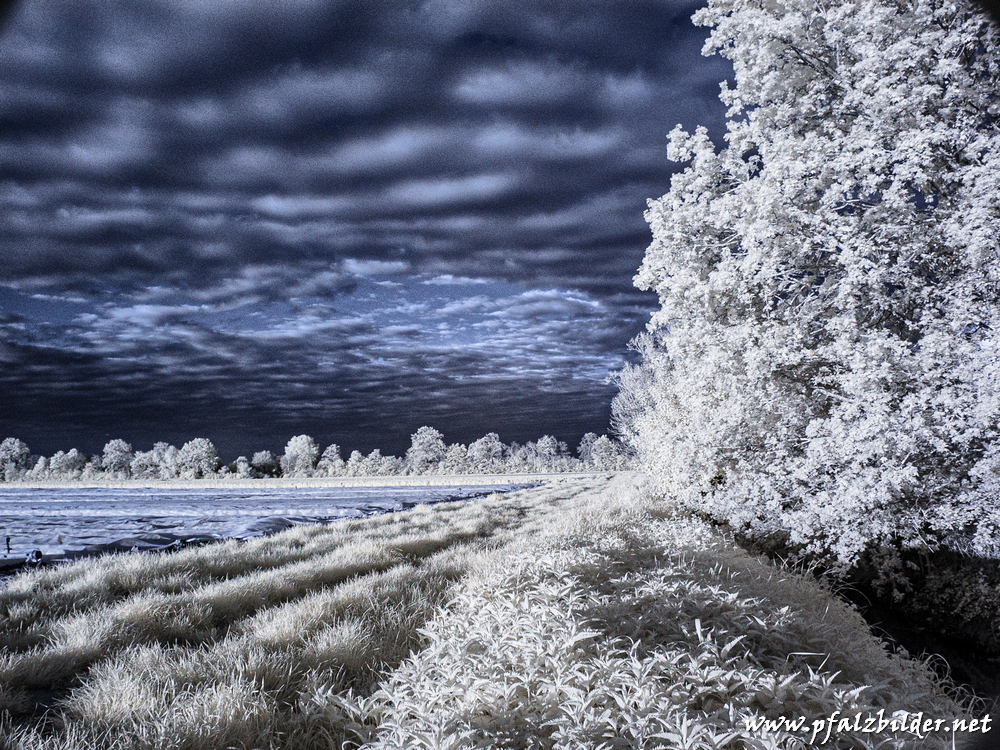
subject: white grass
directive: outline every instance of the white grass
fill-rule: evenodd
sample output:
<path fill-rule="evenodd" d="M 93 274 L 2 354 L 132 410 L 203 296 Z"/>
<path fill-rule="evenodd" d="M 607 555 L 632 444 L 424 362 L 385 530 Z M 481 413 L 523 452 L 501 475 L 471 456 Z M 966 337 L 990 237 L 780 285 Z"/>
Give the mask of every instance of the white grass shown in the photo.
<path fill-rule="evenodd" d="M 1 743 L 16 749 L 174 748 L 507 747 L 513 748 L 654 747 L 799 748 L 808 736 L 757 734 L 744 728 L 745 716 L 824 717 L 834 710 L 905 709 L 951 719 L 967 710 L 948 695 L 923 665 L 887 654 L 857 613 L 815 582 L 739 551 L 698 521 L 675 514 L 668 503 L 652 499 L 631 475 L 563 478 L 535 490 L 318 527 L 299 527 L 269 539 L 218 545 L 173 554 L 112 557 L 22 575 L 0 594 L 0 631 L 8 644 L 0 661 Z M 835 747 L 904 747 L 910 736 L 835 734 Z M 44 720 L 29 711 L 42 696 L 54 704 Z M 921 746 L 951 746 L 942 735 Z"/>

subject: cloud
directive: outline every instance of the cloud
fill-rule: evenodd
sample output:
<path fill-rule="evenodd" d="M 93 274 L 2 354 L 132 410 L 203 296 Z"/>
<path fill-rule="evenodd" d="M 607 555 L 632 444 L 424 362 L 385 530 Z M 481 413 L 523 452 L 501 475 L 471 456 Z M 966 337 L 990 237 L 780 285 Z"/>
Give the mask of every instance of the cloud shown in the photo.
<path fill-rule="evenodd" d="M 389 92 L 385 79 L 377 71 L 347 67 L 327 69 L 303 69 L 299 66 L 295 66 L 274 77 L 255 82 L 237 94 L 235 98 L 245 110 L 247 117 L 265 125 L 278 126 L 294 125 L 300 118 L 361 112 L 375 108 L 384 101 Z"/>
<path fill-rule="evenodd" d="M 346 272 L 358 276 L 390 275 L 402 273 L 408 270 L 410 264 L 400 261 L 359 260 L 352 258 L 348 258 L 343 261 L 343 267 Z"/>
<path fill-rule="evenodd" d="M 313 196 L 293 195 L 283 196 L 270 194 L 251 201 L 251 205 L 263 214 L 287 219 L 296 218 L 322 216 L 328 216 L 349 207 L 350 203 L 341 197 L 333 196 Z"/>
<path fill-rule="evenodd" d="M 340 174 L 358 175 L 389 170 L 396 170 L 417 164 L 428 155 L 454 147 L 455 139 L 448 136 L 454 134 L 454 128 L 425 125 L 403 125 L 373 136 L 364 136 L 345 140 L 333 149 L 331 153 L 323 158 L 324 163 L 333 171 Z"/>
<path fill-rule="evenodd" d="M 513 188 L 519 182 L 513 174 L 479 174 L 453 178 L 449 177 L 406 181 L 391 188 L 385 196 L 390 205 L 406 207 L 439 207 L 478 203 L 499 197 Z"/>
<path fill-rule="evenodd" d="M 461 76 L 454 89 L 454 96 L 461 101 L 484 105 L 518 105 L 522 106 L 541 105 L 547 106 L 579 97 L 586 81 L 579 71 L 563 67 L 555 67 L 542 61 L 515 61 L 500 67 L 482 67 L 468 72 Z"/>
<path fill-rule="evenodd" d="M 459 276 L 455 276 L 451 274 L 441 274 L 429 279 L 422 281 L 423 284 L 432 285 L 460 285 L 465 286 L 475 284 L 483 284 L 490 283 L 485 279 L 479 279 Z"/>

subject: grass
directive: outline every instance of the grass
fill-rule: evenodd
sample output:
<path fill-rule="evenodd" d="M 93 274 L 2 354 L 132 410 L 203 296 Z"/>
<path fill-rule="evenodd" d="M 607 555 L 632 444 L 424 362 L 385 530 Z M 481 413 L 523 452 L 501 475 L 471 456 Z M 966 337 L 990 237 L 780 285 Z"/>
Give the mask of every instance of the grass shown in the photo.
<path fill-rule="evenodd" d="M 317 527 L 296 527 L 274 537 L 161 554 L 113 556 L 22 574 L 0 591 L 0 629 L 5 647 L 0 658 L 0 744 L 16 749 L 177 748 L 507 747 L 511 748 L 650 747 L 800 748 L 809 735 L 748 730 L 745 718 L 806 715 L 811 720 L 835 711 L 910 710 L 948 719 L 968 713 L 922 664 L 888 654 L 856 612 L 818 584 L 740 551 L 698 521 L 675 514 L 668 503 L 651 498 L 630 474 L 613 477 L 561 478 L 539 489 Z M 835 747 L 905 747 L 912 735 L 835 733 Z M 922 747 L 952 746 L 943 733 L 923 741 Z"/>

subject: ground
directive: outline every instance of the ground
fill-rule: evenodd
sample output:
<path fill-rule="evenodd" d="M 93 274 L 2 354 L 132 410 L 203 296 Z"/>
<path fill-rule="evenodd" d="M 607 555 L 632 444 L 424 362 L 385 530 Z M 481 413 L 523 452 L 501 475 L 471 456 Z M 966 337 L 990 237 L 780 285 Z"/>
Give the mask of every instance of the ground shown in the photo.
<path fill-rule="evenodd" d="M 922 739 L 904 731 L 864 732 L 865 717 L 916 711 L 945 723 L 979 715 L 975 705 L 958 701 L 924 664 L 891 654 L 871 634 L 859 614 L 815 580 L 745 553 L 713 529 L 648 491 L 638 475 L 554 476 L 535 489 L 321 526 L 297 527 L 272 537 L 161 554 L 118 555 L 22 574 L 0 591 L 0 671 L 1 743 L 14 748 L 234 748 L 449 747 L 568 748 L 594 747 L 789 748 L 822 742 L 827 717 L 861 715 L 860 724 L 832 725 L 828 747 L 951 747 L 952 734 L 942 729 Z"/>

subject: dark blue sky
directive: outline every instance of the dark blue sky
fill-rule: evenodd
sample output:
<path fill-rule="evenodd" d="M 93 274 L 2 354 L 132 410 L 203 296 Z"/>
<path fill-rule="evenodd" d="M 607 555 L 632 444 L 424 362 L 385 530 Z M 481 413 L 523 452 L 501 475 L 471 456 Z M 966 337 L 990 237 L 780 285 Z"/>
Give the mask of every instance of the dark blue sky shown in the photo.
<path fill-rule="evenodd" d="M 721 133 L 725 110 L 716 97 L 728 64 L 699 54 L 706 32 L 688 21 L 699 2 L 486 2 L 374 2 L 203 0 L 21 0 L 0 35 L 0 436 L 20 436 L 39 454 L 74 447 L 93 452 L 117 436 L 144 450 L 160 438 L 178 444 L 197 436 L 212 438 L 226 459 L 261 448 L 280 449 L 290 435 L 304 432 L 349 449 L 403 451 L 417 426 L 433 424 L 451 441 L 467 442 L 491 430 L 518 442 L 550 433 L 575 444 L 584 431 L 605 431 L 613 388 L 605 383 L 656 302 L 630 285 L 650 236 L 642 216 L 646 199 L 666 193 L 674 166 L 666 160 L 666 134 L 677 122 Z"/>

